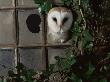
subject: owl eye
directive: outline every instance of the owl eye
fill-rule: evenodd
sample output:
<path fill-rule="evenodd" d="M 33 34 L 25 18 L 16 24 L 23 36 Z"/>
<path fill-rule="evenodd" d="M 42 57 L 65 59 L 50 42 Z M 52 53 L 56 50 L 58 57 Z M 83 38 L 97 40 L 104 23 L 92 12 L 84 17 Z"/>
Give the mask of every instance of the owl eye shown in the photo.
<path fill-rule="evenodd" d="M 68 19 L 66 16 L 63 20 L 63 25 Z"/>
<path fill-rule="evenodd" d="M 54 16 L 53 19 L 53 21 L 57 22 L 57 20 Z"/>

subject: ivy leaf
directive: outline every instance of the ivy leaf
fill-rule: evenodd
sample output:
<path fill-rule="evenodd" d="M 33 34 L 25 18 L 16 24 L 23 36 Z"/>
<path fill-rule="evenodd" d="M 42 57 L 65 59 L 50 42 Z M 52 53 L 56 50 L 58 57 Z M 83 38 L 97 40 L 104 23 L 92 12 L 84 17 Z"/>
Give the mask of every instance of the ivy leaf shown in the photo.
<path fill-rule="evenodd" d="M 104 78 L 99 81 L 101 82 L 107 82 L 107 80 L 108 79 Z"/>
<path fill-rule="evenodd" d="M 83 32 L 83 36 L 85 40 L 89 42 L 94 40 L 93 39 L 93 38 L 89 31 L 90 30 L 84 30 Z"/>
<path fill-rule="evenodd" d="M 110 53 L 109 54 L 108 52 L 107 57 L 110 58 Z"/>
<path fill-rule="evenodd" d="M 71 58 L 70 56 L 65 58 L 62 58 L 57 56 L 54 58 L 58 60 L 57 61 L 56 65 L 58 66 L 58 70 L 63 70 L 65 72 L 70 72 L 71 67 L 76 61 L 74 57 L 72 56 Z"/>
<path fill-rule="evenodd" d="M 93 78 L 93 75 L 95 68 L 90 62 L 88 66 L 88 71 L 86 73 L 86 77 L 87 79 L 93 81 L 91 80 L 95 80 Z M 94 82 L 95 82 L 96 81 L 94 81 Z"/>
<path fill-rule="evenodd" d="M 75 21 L 74 28 L 72 30 L 72 40 L 73 42 L 77 42 L 78 38 L 80 35 L 81 29 L 78 23 L 76 22 Z"/>
<path fill-rule="evenodd" d="M 76 63 L 76 60 L 74 58 L 70 57 L 69 58 L 64 60 L 63 65 L 64 70 L 67 72 L 69 72 L 71 68 L 72 65 Z"/>
<path fill-rule="evenodd" d="M 65 5 L 70 6 L 71 4 L 72 2 L 73 4 L 73 0 L 62 0 L 62 1 Z"/>
<path fill-rule="evenodd" d="M 23 70 L 23 74 L 21 75 L 25 76 L 27 82 L 33 82 L 33 80 L 32 75 L 33 77 L 36 73 L 33 69 L 25 70 L 27 69 Z"/>
<path fill-rule="evenodd" d="M 81 78 L 80 78 L 74 74 L 72 73 L 71 77 L 69 78 L 74 82 L 82 82 Z"/>
<path fill-rule="evenodd" d="M 45 2 L 39 6 L 41 9 L 41 14 L 43 12 L 47 12 L 52 8 L 52 4 L 48 1 Z"/>
<path fill-rule="evenodd" d="M 110 55 L 110 53 L 107 54 Z"/>
<path fill-rule="evenodd" d="M 33 1 L 37 4 L 40 4 L 44 2 L 46 0 L 35 0 Z"/>
<path fill-rule="evenodd" d="M 8 71 L 8 76 L 13 77 L 14 77 L 15 73 L 14 75 L 14 72 L 11 70 Z"/>
<path fill-rule="evenodd" d="M 89 68 L 87 72 L 86 71 L 87 76 L 91 76 L 93 73 L 95 69 L 95 68 L 90 62 L 89 67 Z"/>
<path fill-rule="evenodd" d="M 33 1 L 37 4 L 39 4 L 39 10 L 41 13 L 48 12 L 52 7 L 52 3 L 50 1 L 46 0 L 35 0 Z"/>
<path fill-rule="evenodd" d="M 84 30 L 83 33 L 83 48 L 90 49 L 93 47 L 93 38 L 89 31 L 90 30 Z"/>

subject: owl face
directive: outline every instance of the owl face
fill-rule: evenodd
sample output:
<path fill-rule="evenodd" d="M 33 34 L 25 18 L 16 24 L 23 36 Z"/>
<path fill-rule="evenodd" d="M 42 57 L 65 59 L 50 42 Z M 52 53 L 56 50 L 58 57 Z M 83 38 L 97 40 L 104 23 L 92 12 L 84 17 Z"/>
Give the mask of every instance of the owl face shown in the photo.
<path fill-rule="evenodd" d="M 68 9 L 64 7 L 54 7 L 56 8 L 52 8 L 49 12 L 47 17 L 47 21 L 49 29 L 49 32 L 57 33 L 61 32 L 59 33 L 64 33 L 68 31 L 71 27 L 73 20 L 73 16 L 71 10 Z"/>

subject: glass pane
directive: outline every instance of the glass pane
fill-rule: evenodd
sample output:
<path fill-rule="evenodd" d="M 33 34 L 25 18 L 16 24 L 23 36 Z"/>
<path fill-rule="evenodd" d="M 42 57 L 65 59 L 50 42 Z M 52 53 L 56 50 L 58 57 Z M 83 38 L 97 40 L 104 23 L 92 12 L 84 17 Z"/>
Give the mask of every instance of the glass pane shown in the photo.
<path fill-rule="evenodd" d="M 31 69 L 35 69 L 37 72 L 37 70 L 41 70 L 45 68 L 45 63 L 43 62 L 45 62 L 43 58 L 42 51 L 42 49 L 19 49 L 20 55 L 20 59 L 22 64 L 26 66 L 27 68 Z"/>
<path fill-rule="evenodd" d="M 7 50 L 2 49 L 4 50 L 0 49 L 0 76 L 7 76 L 9 70 L 14 70 L 15 66 L 15 62 L 16 64 L 14 54 L 14 50 L 6 49 Z"/>
<path fill-rule="evenodd" d="M 38 5 L 34 3 L 34 0 L 18 0 L 18 5 L 21 6 L 29 6 L 27 7 L 32 6 L 36 6 Z"/>
<path fill-rule="evenodd" d="M 9 7 L 14 6 L 14 0 L 0 0 L 0 7 Z"/>
<path fill-rule="evenodd" d="M 14 34 L 15 29 L 14 16 L 14 11 L 12 10 L 2 10 L 4 11 L 0 11 L 0 44 L 14 44 L 15 42 L 15 32 Z"/>
<path fill-rule="evenodd" d="M 65 55 L 65 49 L 55 48 L 48 48 L 48 52 L 49 64 L 54 64 L 56 62 L 55 57 L 55 56 L 64 57 Z"/>
<path fill-rule="evenodd" d="M 41 19 L 40 15 L 36 9 L 32 10 L 20 10 L 18 11 L 19 25 L 19 45 L 35 45 L 41 43 L 42 43 L 42 26 Z"/>

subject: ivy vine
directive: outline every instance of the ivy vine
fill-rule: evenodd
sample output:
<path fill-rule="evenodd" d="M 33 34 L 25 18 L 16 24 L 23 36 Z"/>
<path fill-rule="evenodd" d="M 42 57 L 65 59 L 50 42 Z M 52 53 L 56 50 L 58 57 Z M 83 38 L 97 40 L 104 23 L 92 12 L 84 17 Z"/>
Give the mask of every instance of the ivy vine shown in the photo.
<path fill-rule="evenodd" d="M 39 8 L 39 10 L 41 13 L 45 13 L 49 11 L 52 7 L 52 3 L 48 0 L 34 0 L 35 3 L 38 4 Z"/>
<path fill-rule="evenodd" d="M 29 70 L 24 66 L 21 64 L 20 64 L 16 67 L 21 70 L 19 77 L 12 71 L 9 71 L 9 75 L 11 78 L 18 79 L 20 78 L 22 80 L 19 82 L 108 82 L 107 77 L 108 73 L 107 73 L 110 69 L 110 65 L 107 65 L 105 61 L 109 61 L 110 59 L 110 53 L 106 54 L 106 56 L 103 60 L 99 60 L 99 61 L 94 63 L 94 57 L 93 53 L 94 47 L 94 32 L 89 29 L 90 27 L 90 19 L 92 19 L 96 16 L 95 15 L 91 8 L 90 0 L 61 0 L 63 5 L 67 7 L 71 7 L 77 14 L 77 18 L 75 22 L 73 24 L 71 31 L 72 42 L 71 47 L 68 48 L 65 53 L 65 57 L 61 57 L 57 56 L 54 58 L 57 60 L 55 64 L 50 64 L 48 68 L 48 69 L 45 70 L 40 72 L 36 72 L 33 70 Z M 34 0 L 37 5 L 38 3 L 41 13 L 47 13 L 52 7 L 52 3 L 48 0 Z M 101 64 L 104 63 L 103 65 Z M 93 24 L 92 26 L 94 26 Z"/>

